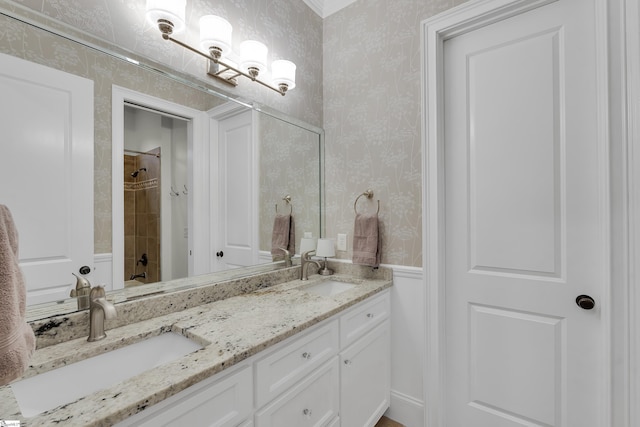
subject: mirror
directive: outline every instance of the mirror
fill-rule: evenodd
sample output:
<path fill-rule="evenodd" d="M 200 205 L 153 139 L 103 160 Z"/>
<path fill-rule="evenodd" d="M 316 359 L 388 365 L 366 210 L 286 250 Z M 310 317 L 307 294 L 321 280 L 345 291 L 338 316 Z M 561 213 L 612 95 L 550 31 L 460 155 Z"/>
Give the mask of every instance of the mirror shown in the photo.
<path fill-rule="evenodd" d="M 35 62 L 89 79 L 94 82 L 94 172 L 94 253 L 96 258 L 107 258 L 114 250 L 112 242 L 115 225 L 112 221 L 112 175 L 111 90 L 114 85 L 128 88 L 137 92 L 159 98 L 203 112 L 208 112 L 230 103 L 251 113 L 256 136 L 256 164 L 259 175 L 255 177 L 255 236 L 251 236 L 258 244 L 253 256 L 255 263 L 228 271 L 215 272 L 203 280 L 181 280 L 138 286 L 135 295 L 146 295 L 160 289 L 167 291 L 233 277 L 239 277 L 283 266 L 282 262 L 272 262 L 270 251 L 272 225 L 276 211 L 293 209 L 297 242 L 307 231 L 318 237 L 323 235 L 322 203 L 323 181 L 323 133 L 321 129 L 262 106 L 235 99 L 174 70 L 167 70 L 160 65 L 128 59 L 116 46 L 99 46 L 68 35 L 62 30 L 51 30 L 49 22 L 43 23 L 44 18 L 24 18 L 0 7 L 0 22 L 14 38 L 3 38 L 0 42 L 0 52 Z M 72 299 L 28 307 L 28 316 L 30 320 L 74 311 L 76 302 Z M 215 253 L 198 266 L 187 266 L 186 271 L 200 274 L 217 270 Z M 176 180 L 172 191 L 179 193 L 181 197 L 192 197 L 192 188 L 186 183 Z M 124 259 L 115 259 L 111 262 L 123 264 L 122 280 L 138 273 L 128 270 L 124 273 Z M 114 291 L 110 296 L 116 303 L 127 298 L 123 291 Z M 212 224 L 208 236 L 221 236 L 216 224 Z M 183 231 L 183 237 L 198 232 L 178 225 Z M 209 212 L 209 221 L 220 216 L 217 212 Z M 151 167 L 139 165 L 127 174 L 146 167 L 147 173 Z M 291 196 L 291 206 L 282 201 L 284 196 Z M 143 257 L 135 251 L 132 259 L 138 261 Z M 111 270 L 106 263 L 99 266 L 102 271 Z M 210 174 L 217 172 L 215 165 L 211 165 Z M 218 182 L 217 175 L 208 184 Z M 165 157 L 165 150 L 161 150 L 160 158 Z M 127 150 L 144 151 L 124 146 Z M 157 273 L 158 279 L 163 280 L 162 273 Z M 36 193 L 28 197 L 39 197 Z"/>

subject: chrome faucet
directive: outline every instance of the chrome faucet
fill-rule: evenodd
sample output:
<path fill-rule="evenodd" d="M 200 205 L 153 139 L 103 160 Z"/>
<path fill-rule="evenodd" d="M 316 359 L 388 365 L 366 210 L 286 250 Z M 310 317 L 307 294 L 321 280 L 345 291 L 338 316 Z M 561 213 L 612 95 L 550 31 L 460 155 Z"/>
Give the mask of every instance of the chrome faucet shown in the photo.
<path fill-rule="evenodd" d="M 310 251 L 304 252 L 301 256 L 301 275 L 300 279 L 304 281 L 308 280 L 308 264 L 312 263 L 318 266 L 318 270 L 322 268 L 322 265 L 318 261 L 311 259 L 311 253 L 315 253 L 315 249 Z"/>
<path fill-rule="evenodd" d="M 106 337 L 104 330 L 104 323 L 105 319 L 110 319 L 115 318 L 117 314 L 114 305 L 106 300 L 106 295 L 103 286 L 96 286 L 91 289 L 90 296 L 90 331 L 87 341 L 91 342 L 100 340 Z"/>
<path fill-rule="evenodd" d="M 91 286 L 89 282 L 86 278 L 78 276 L 74 273 L 72 273 L 77 279 L 77 281 L 75 289 L 72 289 L 69 296 L 77 298 L 77 304 L 78 310 L 83 310 L 89 308 L 90 304 L 90 294 Z"/>
<path fill-rule="evenodd" d="M 291 253 L 286 249 L 281 247 L 277 249 L 279 249 L 283 251 L 284 255 L 285 267 L 291 267 L 292 265 L 292 260 Z"/>

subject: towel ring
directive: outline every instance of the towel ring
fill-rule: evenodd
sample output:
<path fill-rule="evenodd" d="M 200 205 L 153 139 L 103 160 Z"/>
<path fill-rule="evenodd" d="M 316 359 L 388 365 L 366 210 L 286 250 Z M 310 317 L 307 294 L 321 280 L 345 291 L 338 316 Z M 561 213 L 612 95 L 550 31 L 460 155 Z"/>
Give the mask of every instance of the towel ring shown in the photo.
<path fill-rule="evenodd" d="M 290 211 L 289 215 L 293 214 L 292 213 L 293 207 L 291 203 L 291 196 L 289 195 L 287 195 L 281 199 L 290 207 Z M 275 206 L 275 210 L 277 214 L 278 212 L 278 206 L 276 202 Z"/>
<path fill-rule="evenodd" d="M 354 211 L 357 215 L 358 214 L 357 207 L 356 209 L 357 203 L 360 197 L 365 196 L 369 199 L 370 199 L 374 196 L 373 190 L 369 189 L 368 189 L 357 197 L 354 203 Z M 380 208 L 380 202 L 381 201 L 377 200 L 377 212 L 376 212 L 378 215 Z"/>

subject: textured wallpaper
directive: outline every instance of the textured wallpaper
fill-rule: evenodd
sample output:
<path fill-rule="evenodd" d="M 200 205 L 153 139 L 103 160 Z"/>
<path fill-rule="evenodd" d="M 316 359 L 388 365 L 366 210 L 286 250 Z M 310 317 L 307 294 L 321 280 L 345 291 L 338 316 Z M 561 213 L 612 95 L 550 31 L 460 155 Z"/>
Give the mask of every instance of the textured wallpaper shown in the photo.
<path fill-rule="evenodd" d="M 219 83 L 205 74 L 206 59 L 162 39 L 156 27 L 147 23 L 145 17 L 146 0 L 16 0 L 7 2 L 21 5 L 135 53 L 192 75 L 235 96 L 265 104 L 319 127 L 322 123 L 322 19 L 317 15 L 301 0 L 188 0 L 186 11 L 187 31 L 175 37 L 199 48 L 199 17 L 212 13 L 226 18 L 233 25 L 233 47 L 236 52 L 244 39 L 257 39 L 269 47 L 269 63 L 276 59 L 288 59 L 297 64 L 296 88 L 284 97 L 245 79 L 235 89 Z"/>
<path fill-rule="evenodd" d="M 359 211 L 370 211 L 376 208 L 375 200 L 380 200 L 380 217 L 382 229 L 382 263 L 420 267 L 422 263 L 421 106 L 420 49 L 420 21 L 464 2 L 460 0 L 359 0 L 324 20 L 323 53 L 324 121 L 326 145 L 327 235 L 335 238 L 337 233 L 348 233 L 348 252 L 336 252 L 339 258 L 351 258 L 351 253 L 354 213 L 353 204 L 357 196 L 370 187 L 374 192 L 374 200 L 370 201 L 362 197 L 358 203 Z"/>

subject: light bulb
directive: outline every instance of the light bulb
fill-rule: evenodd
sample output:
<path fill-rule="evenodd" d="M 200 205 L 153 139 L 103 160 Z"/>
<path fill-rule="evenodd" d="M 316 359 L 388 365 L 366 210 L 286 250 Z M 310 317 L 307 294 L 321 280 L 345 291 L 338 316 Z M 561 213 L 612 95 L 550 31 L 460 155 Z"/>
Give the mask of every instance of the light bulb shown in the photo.
<path fill-rule="evenodd" d="M 155 27 L 159 26 L 159 21 L 166 21 L 172 24 L 170 33 L 178 33 L 184 30 L 186 26 L 185 19 L 186 0 L 147 0 L 146 5 L 146 16 L 149 23 Z"/>
<path fill-rule="evenodd" d="M 220 52 L 220 56 L 226 55 L 231 51 L 232 39 L 232 26 L 226 19 L 213 15 L 207 15 L 201 17 L 199 21 L 200 25 L 200 41 L 202 48 L 209 52 L 211 48 L 215 48 Z"/>
<path fill-rule="evenodd" d="M 280 85 L 286 85 L 285 91 L 295 88 L 295 78 L 296 66 L 293 62 L 286 60 L 277 60 L 272 62 L 272 79 L 273 85 L 281 89 L 284 87 Z"/>
<path fill-rule="evenodd" d="M 240 44 L 241 69 L 254 77 L 266 70 L 268 48 L 261 42 L 253 40 L 246 40 Z"/>

